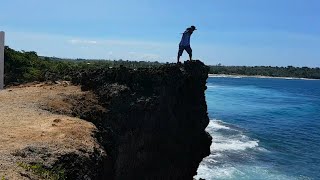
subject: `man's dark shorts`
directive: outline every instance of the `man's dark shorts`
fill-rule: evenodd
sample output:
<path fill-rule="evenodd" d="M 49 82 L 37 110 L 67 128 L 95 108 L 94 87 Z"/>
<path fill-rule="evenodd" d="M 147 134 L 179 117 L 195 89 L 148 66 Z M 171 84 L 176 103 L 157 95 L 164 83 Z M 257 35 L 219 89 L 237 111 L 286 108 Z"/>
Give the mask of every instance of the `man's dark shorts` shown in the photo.
<path fill-rule="evenodd" d="M 182 56 L 184 50 L 186 50 L 189 55 L 192 55 L 192 50 L 190 46 L 179 46 L 178 56 Z"/>

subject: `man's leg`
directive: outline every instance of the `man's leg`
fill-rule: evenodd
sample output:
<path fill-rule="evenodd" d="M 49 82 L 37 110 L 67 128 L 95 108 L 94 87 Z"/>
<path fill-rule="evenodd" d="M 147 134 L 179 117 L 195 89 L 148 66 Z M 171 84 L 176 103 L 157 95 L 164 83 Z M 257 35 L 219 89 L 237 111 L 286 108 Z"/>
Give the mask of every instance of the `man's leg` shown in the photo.
<path fill-rule="evenodd" d="M 177 63 L 180 63 L 180 58 L 183 52 L 184 48 L 181 46 L 179 46 L 179 49 L 177 59 Z"/>
<path fill-rule="evenodd" d="M 192 60 L 192 50 L 190 46 L 189 46 L 185 48 L 187 52 L 189 54 L 189 58 L 191 62 Z"/>

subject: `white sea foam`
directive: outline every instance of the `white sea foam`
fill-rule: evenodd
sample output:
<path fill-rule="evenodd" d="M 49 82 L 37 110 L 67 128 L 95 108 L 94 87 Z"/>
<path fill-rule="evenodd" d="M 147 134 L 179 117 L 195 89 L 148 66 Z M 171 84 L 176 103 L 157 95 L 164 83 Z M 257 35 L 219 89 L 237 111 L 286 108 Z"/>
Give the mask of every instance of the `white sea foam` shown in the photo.
<path fill-rule="evenodd" d="M 207 88 L 213 88 L 222 87 L 218 85 L 214 85 L 210 84 L 212 85 L 207 84 L 207 86 L 206 84 Z"/>
<path fill-rule="evenodd" d="M 208 162 L 213 164 L 218 162 L 216 159 L 222 156 L 222 154 L 217 153 L 215 154 L 211 154 L 203 160 L 207 162 Z"/>
<path fill-rule="evenodd" d="M 230 129 L 229 127 L 221 123 L 223 122 L 219 120 L 211 120 L 209 123 L 209 124 L 206 130 L 210 130 L 208 131 L 213 130 L 226 129 Z"/>
<path fill-rule="evenodd" d="M 236 171 L 237 171 L 235 168 L 231 167 L 217 167 L 211 168 L 209 167 L 205 164 L 201 164 L 198 169 L 197 171 L 197 175 L 193 177 L 196 179 L 198 179 L 202 178 L 207 180 L 216 179 L 231 179 L 233 178 Z"/>
<path fill-rule="evenodd" d="M 218 141 L 213 140 L 211 147 L 212 147 L 212 151 L 231 151 L 231 150 L 235 151 L 239 151 L 248 149 L 257 147 L 258 145 L 258 141 L 250 141 L 244 142 L 240 140 L 216 140 Z"/>
<path fill-rule="evenodd" d="M 262 152 L 266 153 L 270 153 L 270 151 L 262 147 L 258 147 L 257 149 Z"/>
<path fill-rule="evenodd" d="M 240 154 L 243 153 L 249 153 L 245 151 L 249 149 L 254 149 L 267 152 L 267 150 L 259 146 L 259 141 L 251 138 L 245 135 L 242 131 L 235 127 L 222 121 L 218 120 L 211 120 L 206 130 L 208 132 L 212 135 L 212 144 L 210 148 L 211 153 L 208 157 L 204 158 L 199 167 L 197 171 L 197 175 L 193 178 L 198 179 L 202 178 L 207 180 L 234 179 L 262 179 L 271 180 L 276 179 L 283 180 L 294 179 L 294 178 L 286 176 L 275 171 L 269 171 L 269 168 L 260 166 L 244 165 L 232 162 L 228 158 L 229 151 L 235 151 Z M 227 162 L 225 158 L 227 158 Z"/>
<path fill-rule="evenodd" d="M 244 76 L 238 75 L 240 76 L 234 75 L 220 74 L 210 74 L 207 76 L 214 78 L 241 78 L 246 77 Z"/>
<path fill-rule="evenodd" d="M 228 179 L 232 180 L 237 179 L 242 179 L 273 180 L 277 179 L 278 180 L 291 180 L 306 179 L 306 180 L 309 178 L 300 178 L 290 177 L 273 170 L 274 171 L 270 171 L 269 168 L 260 166 L 239 165 L 235 166 L 227 165 L 210 167 L 205 164 L 202 163 L 198 169 L 197 174 L 197 175 L 193 178 L 198 179 L 202 178 L 208 180 L 224 180 Z"/>
<path fill-rule="evenodd" d="M 240 130 L 232 125 L 231 125 L 220 120 L 215 119 L 210 121 L 206 131 L 212 135 L 212 144 L 210 148 L 211 154 L 203 160 L 199 167 L 197 171 L 198 175 L 193 178 L 198 179 L 203 178 L 208 180 L 213 179 L 234 179 L 237 177 L 245 177 L 245 170 L 236 166 L 232 165 L 227 162 L 224 162 L 230 151 L 239 151 L 239 153 L 244 153 L 248 149 L 259 148 L 259 141 L 251 138 L 247 136 Z"/>
<path fill-rule="evenodd" d="M 211 120 L 206 130 L 208 132 L 212 135 L 212 144 L 210 148 L 212 153 L 224 151 L 241 151 L 252 148 L 258 147 L 259 143 L 259 141 L 254 139 L 250 139 L 250 138 L 244 135 L 239 131 L 230 127 L 227 126 L 229 125 L 220 120 Z M 232 135 L 230 136 L 224 135 L 218 132 L 220 130 L 238 131 L 237 134 Z"/>
<path fill-rule="evenodd" d="M 232 78 L 243 78 L 240 76 L 235 76 Z"/>

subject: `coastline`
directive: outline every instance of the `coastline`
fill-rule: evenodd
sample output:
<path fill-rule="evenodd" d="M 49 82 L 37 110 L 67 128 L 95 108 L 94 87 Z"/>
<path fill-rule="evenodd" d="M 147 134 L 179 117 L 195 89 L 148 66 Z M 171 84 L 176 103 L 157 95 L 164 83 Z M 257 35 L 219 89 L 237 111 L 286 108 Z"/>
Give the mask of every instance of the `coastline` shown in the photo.
<path fill-rule="evenodd" d="M 267 76 L 255 75 L 249 76 L 251 75 L 236 75 L 220 74 L 208 74 L 209 77 L 214 77 L 221 78 L 225 77 L 230 78 L 256 78 L 273 79 L 278 79 L 295 80 L 320 80 L 320 79 L 303 78 L 291 77 L 277 77 Z"/>

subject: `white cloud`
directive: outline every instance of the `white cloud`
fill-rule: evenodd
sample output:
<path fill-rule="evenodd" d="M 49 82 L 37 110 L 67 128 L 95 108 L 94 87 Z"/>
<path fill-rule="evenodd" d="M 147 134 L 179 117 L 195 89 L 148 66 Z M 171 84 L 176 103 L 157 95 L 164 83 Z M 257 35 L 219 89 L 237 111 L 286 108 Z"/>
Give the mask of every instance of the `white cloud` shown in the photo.
<path fill-rule="evenodd" d="M 17 50 L 36 51 L 39 55 L 48 56 L 54 56 L 64 58 L 76 58 L 99 59 L 117 59 L 140 60 L 150 60 L 148 61 L 163 59 L 171 53 L 166 49 L 176 49 L 172 43 L 160 43 L 151 41 L 115 39 L 93 39 L 82 37 L 75 37 L 62 35 L 41 33 L 20 32 L 10 31 L 6 30 L 6 44 Z"/>
<path fill-rule="evenodd" d="M 155 54 L 151 54 L 145 53 L 147 54 L 142 54 L 141 57 L 141 59 L 144 59 L 152 61 L 156 60 L 161 58 L 160 55 Z"/>
<path fill-rule="evenodd" d="M 167 61 L 170 59 L 167 59 L 162 56 L 158 54 L 152 53 L 136 52 L 129 52 L 128 51 L 127 56 L 123 56 L 127 59 L 138 61 Z"/>
<path fill-rule="evenodd" d="M 98 44 L 98 42 L 93 40 L 84 40 L 76 39 L 72 39 L 67 41 L 72 44 L 82 44 L 80 45 L 87 44 Z"/>

